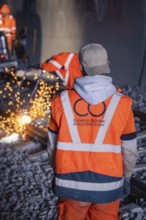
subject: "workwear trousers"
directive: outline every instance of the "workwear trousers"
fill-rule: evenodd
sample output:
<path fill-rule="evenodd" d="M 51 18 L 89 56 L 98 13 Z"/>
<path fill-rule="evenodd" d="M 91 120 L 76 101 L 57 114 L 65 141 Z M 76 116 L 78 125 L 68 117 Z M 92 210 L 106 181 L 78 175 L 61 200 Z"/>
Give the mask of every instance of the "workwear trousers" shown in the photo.
<path fill-rule="evenodd" d="M 63 199 L 58 206 L 58 220 L 118 220 L 119 200 L 117 200 L 113 202 L 101 204 L 90 203 L 77 201 L 73 200 Z"/>

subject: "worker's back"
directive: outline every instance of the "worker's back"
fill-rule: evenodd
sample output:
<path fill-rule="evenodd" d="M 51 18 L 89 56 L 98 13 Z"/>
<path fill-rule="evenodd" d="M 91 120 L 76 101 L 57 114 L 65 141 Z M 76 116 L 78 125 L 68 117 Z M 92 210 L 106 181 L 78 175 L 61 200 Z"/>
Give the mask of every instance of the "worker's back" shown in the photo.
<path fill-rule="evenodd" d="M 92 77 L 92 84 L 90 76 L 85 79 L 89 78 L 89 82 L 81 85 L 84 87 L 82 97 L 74 90 L 61 92 L 60 97 L 56 98 L 52 107 L 52 114 L 56 116 L 57 124 L 59 128 L 56 155 L 56 172 L 60 181 L 59 176 L 63 175 L 64 180 L 68 181 L 68 173 L 72 173 L 72 180 L 74 180 L 77 175 L 81 182 L 88 182 L 88 176 L 92 176 L 90 180 L 93 184 L 94 179 L 98 179 L 100 173 L 100 181 L 105 183 L 114 182 L 116 181 L 117 187 L 114 193 L 114 183 L 112 192 L 110 192 L 107 187 L 101 194 L 102 189 L 102 183 L 100 185 L 100 189 L 95 194 L 88 192 L 88 196 L 84 194 L 84 191 L 80 190 L 80 194 L 78 191 L 78 196 L 72 193 L 72 199 L 77 199 L 83 201 L 90 201 L 90 199 L 95 202 L 109 202 L 121 197 L 123 179 L 122 181 L 123 171 L 123 166 L 121 148 L 121 136 L 128 131 L 125 130 L 130 113 L 132 101 L 131 99 L 117 92 L 112 88 L 107 92 L 105 96 L 103 94 L 107 85 L 110 86 L 110 83 L 105 84 L 105 88 L 103 85 L 103 90 L 98 90 L 93 86 L 98 86 L 102 77 Z M 59 188 L 59 182 L 56 188 L 59 197 L 63 193 L 64 189 Z M 134 132 L 135 128 L 133 121 L 129 125 L 129 129 Z M 75 83 L 76 89 L 80 84 L 82 78 L 78 78 Z M 74 188 L 80 189 L 76 181 Z M 113 94 L 104 99 L 112 90 Z M 98 102 L 102 95 L 104 100 Z M 87 93 L 86 100 L 82 99 Z M 50 124 L 51 130 L 55 129 Z M 92 93 L 86 91 L 92 89 Z M 107 82 L 109 77 L 104 77 L 102 78 L 107 78 Z M 93 93 L 94 95 L 94 102 L 93 99 Z M 90 190 L 92 191 L 92 185 Z M 96 99 L 97 105 L 95 102 Z M 102 196 L 98 195 L 102 194 Z"/>
<path fill-rule="evenodd" d="M 128 180 L 128 188 L 124 192 L 129 193 L 130 176 L 135 165 L 137 155 L 136 144 L 136 138 L 134 118 L 132 110 L 132 100 L 124 95 L 113 85 L 108 62 L 107 53 L 105 49 L 100 44 L 88 44 L 81 48 L 79 55 L 83 76 L 75 79 L 74 90 L 64 91 L 52 100 L 52 115 L 49 127 L 49 133 L 51 147 L 53 150 L 53 143 L 55 150 L 55 192 L 58 197 L 64 199 L 60 206 L 61 213 L 59 215 L 61 220 L 84 219 L 90 219 L 111 220 L 118 219 L 118 214 L 119 200 L 123 194 L 123 186 Z"/>

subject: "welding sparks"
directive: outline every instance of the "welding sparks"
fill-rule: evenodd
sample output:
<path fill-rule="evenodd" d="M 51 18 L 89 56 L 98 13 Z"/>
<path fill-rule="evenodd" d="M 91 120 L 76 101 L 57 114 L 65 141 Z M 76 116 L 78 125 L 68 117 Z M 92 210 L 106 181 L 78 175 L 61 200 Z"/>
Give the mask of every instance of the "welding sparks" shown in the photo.
<path fill-rule="evenodd" d="M 18 122 L 22 124 L 23 125 L 30 124 L 32 120 L 30 116 L 28 115 L 22 115 L 19 117 L 18 115 Z"/>
<path fill-rule="evenodd" d="M 7 110 L 5 112 L 5 117 L 1 116 L 0 119 L 0 130 L 4 130 L 7 136 L 8 136 L 14 132 L 15 132 L 22 136 L 22 137 L 25 136 L 26 128 L 27 125 L 34 122 L 36 118 L 43 118 L 47 120 L 49 125 L 50 118 L 50 114 L 51 110 L 50 111 L 52 97 L 60 90 L 60 85 L 58 77 L 53 75 L 54 76 L 49 75 L 53 83 L 50 86 L 50 83 L 44 81 L 45 79 L 41 79 L 35 92 L 34 97 L 31 97 L 31 96 L 30 92 L 26 93 L 26 98 L 21 97 L 22 92 L 24 88 L 22 85 L 18 92 L 13 91 L 12 85 L 14 85 L 14 82 L 19 88 L 20 84 L 20 81 L 16 81 L 19 79 L 11 72 L 12 80 L 11 82 L 7 82 L 4 89 L 5 93 L 4 95 L 2 91 L 0 91 L 1 96 L 3 96 L 3 99 L 8 99 L 8 101 L 7 105 L 9 106 Z M 36 80 L 39 76 L 35 73 L 33 76 L 33 80 Z M 27 109 L 27 111 L 24 111 L 23 107 Z M 44 72 L 46 74 L 46 80 L 47 78 L 48 74 Z M 30 85 L 30 82 L 28 82 L 27 85 Z"/>

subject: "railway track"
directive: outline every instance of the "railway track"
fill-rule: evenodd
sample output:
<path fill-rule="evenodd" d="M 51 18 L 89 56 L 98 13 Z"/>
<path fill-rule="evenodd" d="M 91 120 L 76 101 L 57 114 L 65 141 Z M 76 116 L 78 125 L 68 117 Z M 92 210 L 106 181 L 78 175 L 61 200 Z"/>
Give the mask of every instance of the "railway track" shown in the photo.
<path fill-rule="evenodd" d="M 18 135 L 17 139 L 10 137 L 8 142 L 4 129 L 0 131 L 0 170 L 2 182 L 0 184 L 1 189 L 0 194 L 2 199 L 0 203 L 0 219 L 16 220 L 22 219 L 31 220 L 55 220 L 57 213 L 56 207 L 57 199 L 54 195 L 52 189 L 53 171 L 50 165 L 47 150 L 47 119 L 45 118 L 35 118 L 31 123 L 26 126 L 26 140 L 22 139 L 21 135 Z M 138 133 L 137 133 L 139 157 L 134 173 L 131 180 L 131 194 L 128 201 L 123 201 L 123 204 L 120 209 L 121 217 L 122 220 L 131 219 L 135 219 L 144 220 L 146 216 L 146 211 L 145 207 L 146 201 L 146 114 L 137 108 L 134 113 L 138 126 Z M 22 78 L 26 76 L 24 72 L 18 74 L 19 79 L 19 83 L 12 82 L 13 90 L 11 98 L 10 96 L 11 101 L 18 90 L 20 85 L 25 89 L 19 90 L 22 100 L 26 99 L 28 103 L 31 97 L 27 98 L 28 93 L 32 94 L 37 83 L 37 80 L 34 80 L 32 75 L 28 73 L 28 78 Z M 0 90 L 5 88 L 4 84 L 11 75 L 6 74 L 7 77 L 0 78 Z M 5 107 L 1 111 L 3 116 L 8 106 L 6 98 L 0 97 L 3 102 L 6 102 Z M 46 79 L 48 83 L 53 84 L 53 79 Z M 39 72 L 38 76 L 40 76 Z"/>
<path fill-rule="evenodd" d="M 27 138 L 23 142 L 21 138 L 14 142 L 11 143 L 11 147 L 6 144 L 5 148 L 9 148 L 10 147 L 12 151 L 16 151 L 21 152 L 21 155 L 26 155 L 30 164 L 34 164 L 35 167 L 41 166 L 45 175 L 50 173 L 49 179 L 52 178 L 53 172 L 51 167 L 49 163 L 49 160 L 47 152 L 47 128 L 43 129 L 38 127 L 35 127 L 35 123 L 27 126 Z M 120 212 L 123 217 L 120 219 L 130 219 L 128 220 L 135 219 L 145 219 L 146 214 L 145 211 L 145 206 L 142 204 L 145 204 L 146 200 L 146 163 L 138 163 L 135 169 L 134 175 L 131 180 L 131 196 L 130 194 L 131 200 L 127 202 L 120 208 Z M 146 132 L 144 131 L 138 134 L 139 143 L 138 147 L 140 152 L 145 152 L 146 148 Z M 56 207 L 57 198 L 52 194 L 52 182 L 49 182 L 50 186 L 49 191 L 53 197 L 51 197 L 51 201 L 47 202 L 50 204 L 53 199 L 54 203 L 54 208 L 52 204 L 54 214 L 52 218 L 50 216 L 48 219 L 54 220 L 57 212 Z M 36 216 L 38 215 L 38 211 L 39 207 L 37 209 L 34 204 L 34 208 L 33 210 L 36 215 L 34 213 L 34 217 L 30 217 L 30 219 L 47 219 L 47 213 L 45 210 L 41 215 L 41 218 Z M 34 184 L 35 187 L 37 182 L 30 182 L 30 186 Z M 143 201 L 141 204 L 135 201 L 139 201 L 143 199 Z M 22 211 L 18 205 L 17 209 Z M 28 162 L 24 165 L 24 166 L 28 166 Z M 17 219 L 22 219 L 20 215 Z M 23 216 L 27 218 L 24 214 L 24 209 L 23 212 Z M 41 185 L 42 188 L 47 186 Z M 33 216 L 31 212 L 30 211 L 30 216 Z M 28 174 L 29 176 L 29 170 L 27 170 Z M 25 189 L 25 184 L 23 185 L 24 189 Z M 18 215 L 17 210 L 16 213 L 14 214 Z M 24 193 L 23 189 L 21 193 Z M 19 157 L 17 159 L 19 162 Z M 15 181 L 14 184 L 17 185 Z M 21 181 L 18 185 L 22 183 Z M 48 194 L 48 195 L 50 199 L 50 195 Z M 41 213 L 40 209 L 39 212 Z M 24 174 L 27 175 L 27 173 Z M 142 149 L 143 146 L 143 151 Z"/>
<path fill-rule="evenodd" d="M 0 128 L 0 189 L 0 220 L 17 220 L 21 219 L 32 220 L 36 219 L 41 220 L 47 220 L 45 219 L 55 220 L 57 211 L 56 208 L 57 199 L 54 194 L 52 188 L 53 174 L 53 170 L 50 165 L 47 150 L 47 131 L 37 128 L 40 123 L 40 117 L 38 124 L 38 119 L 37 116 L 33 118 L 32 124 L 27 126 L 25 137 L 25 141 L 22 137 L 22 132 L 20 135 L 16 134 L 12 134 L 8 135 L 5 129 Z M 19 115 L 19 109 L 23 113 L 23 109 L 27 108 L 29 112 L 32 104 L 30 101 L 34 99 L 35 95 L 42 85 L 41 82 L 48 83 L 51 87 L 54 83 L 54 79 L 45 77 L 40 71 L 34 78 L 35 73 L 29 74 L 31 73 L 26 74 L 21 72 L 21 74 L 15 75 L 6 72 L 0 76 L 0 91 L 5 91 L 0 93 L 1 110 L 0 115 L 1 115 L 0 122 L 7 118 L 6 125 L 10 123 L 10 128 L 12 127 L 11 114 Z M 41 121 L 45 121 L 46 118 L 41 119 Z M 11 101 L 12 105 L 8 106 Z M 5 112 L 9 109 L 9 113 Z M 13 116 L 13 120 L 17 119 Z M 19 103 L 18 100 L 18 93 L 19 95 Z"/>

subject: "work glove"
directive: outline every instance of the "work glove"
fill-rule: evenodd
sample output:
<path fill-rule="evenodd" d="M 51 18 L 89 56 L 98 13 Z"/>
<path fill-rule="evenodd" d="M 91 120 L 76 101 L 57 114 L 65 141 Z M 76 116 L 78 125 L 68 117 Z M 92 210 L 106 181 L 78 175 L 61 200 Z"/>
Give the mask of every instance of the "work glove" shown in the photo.
<path fill-rule="evenodd" d="M 126 198 L 130 193 L 131 186 L 130 185 L 130 178 L 132 177 L 125 177 L 124 179 L 123 190 L 123 194 L 122 198 Z"/>

